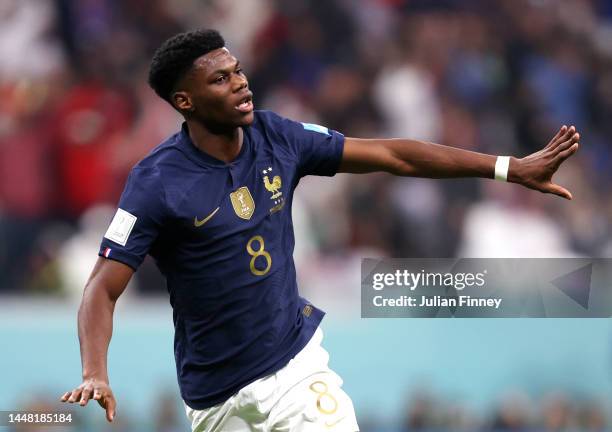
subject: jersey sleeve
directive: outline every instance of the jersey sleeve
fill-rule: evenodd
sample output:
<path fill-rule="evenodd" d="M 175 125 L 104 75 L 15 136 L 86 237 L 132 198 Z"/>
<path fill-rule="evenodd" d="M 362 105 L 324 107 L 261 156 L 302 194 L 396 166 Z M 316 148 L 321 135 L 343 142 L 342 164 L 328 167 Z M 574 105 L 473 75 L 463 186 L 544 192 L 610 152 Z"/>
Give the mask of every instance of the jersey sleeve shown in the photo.
<path fill-rule="evenodd" d="M 158 176 L 155 170 L 134 168 L 130 174 L 120 200 L 118 208 L 103 238 L 98 255 L 121 262 L 136 270 L 142 262 L 160 233 L 165 217 L 165 194 Z"/>
<path fill-rule="evenodd" d="M 332 176 L 336 174 L 341 162 L 344 145 L 344 135 L 338 132 L 316 124 L 298 122 L 273 114 L 280 134 L 285 138 L 298 163 L 298 170 L 299 178 L 307 175 Z"/>

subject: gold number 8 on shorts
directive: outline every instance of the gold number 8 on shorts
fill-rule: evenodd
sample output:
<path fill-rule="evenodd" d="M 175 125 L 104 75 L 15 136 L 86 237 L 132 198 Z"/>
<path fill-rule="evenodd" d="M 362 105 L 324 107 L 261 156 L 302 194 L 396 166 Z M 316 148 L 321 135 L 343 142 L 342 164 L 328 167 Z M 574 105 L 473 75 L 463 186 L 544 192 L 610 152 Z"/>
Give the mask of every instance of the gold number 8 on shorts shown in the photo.
<path fill-rule="evenodd" d="M 318 395 L 316 403 L 317 405 L 317 409 L 322 413 L 326 415 L 330 415 L 335 413 L 338 408 L 338 403 L 336 399 L 332 394 L 328 392 L 328 386 L 325 382 L 321 381 L 314 381 L 309 387 L 312 391 Z"/>

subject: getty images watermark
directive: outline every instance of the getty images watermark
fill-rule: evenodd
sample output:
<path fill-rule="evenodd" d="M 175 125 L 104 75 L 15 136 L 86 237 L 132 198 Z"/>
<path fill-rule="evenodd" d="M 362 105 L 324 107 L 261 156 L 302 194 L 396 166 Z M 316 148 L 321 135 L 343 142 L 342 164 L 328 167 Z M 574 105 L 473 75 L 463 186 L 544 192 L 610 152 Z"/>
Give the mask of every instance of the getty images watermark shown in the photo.
<path fill-rule="evenodd" d="M 381 259 L 367 259 L 362 260 L 362 317 L 368 318 L 399 317 L 441 317 L 595 317 L 606 318 L 612 316 L 612 259 L 573 258 L 545 259 Z"/>

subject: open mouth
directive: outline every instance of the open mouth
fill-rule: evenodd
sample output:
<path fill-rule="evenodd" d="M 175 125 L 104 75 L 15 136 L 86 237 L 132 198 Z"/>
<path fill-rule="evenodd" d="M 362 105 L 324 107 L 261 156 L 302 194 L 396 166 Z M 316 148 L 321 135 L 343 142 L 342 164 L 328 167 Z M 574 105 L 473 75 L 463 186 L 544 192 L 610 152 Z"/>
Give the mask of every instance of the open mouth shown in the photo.
<path fill-rule="evenodd" d="M 250 95 L 240 101 L 240 102 L 235 108 L 239 111 L 243 113 L 248 113 L 252 111 L 253 111 L 253 109 L 252 96 Z"/>

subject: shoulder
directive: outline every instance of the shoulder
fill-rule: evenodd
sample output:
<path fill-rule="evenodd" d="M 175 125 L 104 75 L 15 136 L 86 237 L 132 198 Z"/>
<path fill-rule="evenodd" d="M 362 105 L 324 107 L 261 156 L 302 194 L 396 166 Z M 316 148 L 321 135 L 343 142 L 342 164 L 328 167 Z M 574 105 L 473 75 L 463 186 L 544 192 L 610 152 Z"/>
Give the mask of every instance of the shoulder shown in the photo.
<path fill-rule="evenodd" d="M 271 111 L 257 110 L 255 113 L 255 119 L 251 127 L 251 135 L 254 139 L 254 143 L 259 149 L 266 148 L 273 152 L 278 157 L 285 158 L 295 162 L 297 158 L 296 152 L 294 147 L 297 136 L 295 129 L 295 125 L 300 123 L 298 123 L 283 117 Z"/>
<path fill-rule="evenodd" d="M 131 169 L 126 184 L 125 191 L 131 197 L 137 196 L 151 200 L 164 202 L 167 188 L 168 179 L 172 179 L 174 174 L 184 166 L 184 157 L 181 152 L 176 149 L 176 141 L 179 136 L 179 132 L 168 138 L 153 149 Z"/>
<path fill-rule="evenodd" d="M 255 120 L 252 126 L 253 128 L 273 132 L 279 134 L 290 132 L 296 127 L 301 125 L 299 122 L 283 117 L 274 112 L 265 110 L 255 111 Z"/>
<path fill-rule="evenodd" d="M 333 133 L 327 127 L 312 123 L 307 123 L 294 120 L 281 116 L 271 111 L 256 111 L 254 126 L 261 129 L 268 129 L 280 134 L 288 135 L 294 138 L 302 135 L 309 136 L 313 133 L 316 133 L 326 135 L 330 135 Z"/>
<path fill-rule="evenodd" d="M 294 145 L 296 140 L 300 139 L 304 132 L 304 124 L 299 122 L 279 115 L 271 111 L 256 111 L 255 118 L 252 128 L 276 144 Z"/>
<path fill-rule="evenodd" d="M 166 166 L 172 166 L 176 162 L 181 162 L 184 158 L 177 145 L 180 138 L 181 133 L 177 132 L 165 140 L 154 148 L 132 168 L 134 170 L 145 173 L 149 173 L 157 170 L 158 172 Z"/>
<path fill-rule="evenodd" d="M 166 186 L 184 180 L 185 176 L 197 170 L 198 166 L 189 156 L 184 149 L 183 134 L 179 131 L 166 139 L 152 150 L 131 169 L 130 177 L 146 180 L 150 182 L 155 181 L 160 182 Z"/>
<path fill-rule="evenodd" d="M 254 126 L 260 125 L 262 126 L 269 125 L 273 125 L 278 122 L 283 120 L 284 118 L 272 111 L 266 110 L 255 110 L 255 117 Z"/>

